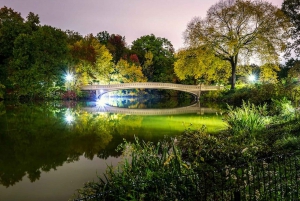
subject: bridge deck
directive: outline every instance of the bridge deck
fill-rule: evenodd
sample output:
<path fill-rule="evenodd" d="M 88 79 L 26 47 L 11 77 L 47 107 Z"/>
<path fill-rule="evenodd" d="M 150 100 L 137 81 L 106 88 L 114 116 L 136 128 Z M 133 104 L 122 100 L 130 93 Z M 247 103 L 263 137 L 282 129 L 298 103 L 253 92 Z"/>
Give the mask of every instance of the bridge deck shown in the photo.
<path fill-rule="evenodd" d="M 176 90 L 193 91 L 197 91 L 201 90 L 202 91 L 214 90 L 218 90 L 222 87 L 221 86 L 217 86 L 195 85 L 190 85 L 176 84 L 168 83 L 150 82 L 146 82 L 142 83 L 124 83 L 120 84 L 102 85 L 86 85 L 81 87 L 81 90 L 107 90 L 129 89 L 136 88 L 144 88 L 163 89 L 172 89 Z"/>

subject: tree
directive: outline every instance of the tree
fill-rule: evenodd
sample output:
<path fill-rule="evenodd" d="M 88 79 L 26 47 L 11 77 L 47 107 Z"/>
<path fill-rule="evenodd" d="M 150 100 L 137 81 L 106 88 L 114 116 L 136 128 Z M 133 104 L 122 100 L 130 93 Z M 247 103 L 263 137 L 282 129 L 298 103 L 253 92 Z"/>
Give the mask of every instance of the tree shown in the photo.
<path fill-rule="evenodd" d="M 262 62 L 260 63 L 278 63 L 278 54 L 285 50 L 288 37 L 289 39 L 288 31 L 290 24 L 288 19 L 280 9 L 267 2 L 258 0 L 221 0 L 210 8 L 205 19 L 195 18 L 189 23 L 185 32 L 185 41 L 192 47 L 206 46 L 207 48 L 211 48 L 215 55 L 221 59 L 230 63 L 231 67 L 231 89 L 235 89 L 236 76 L 237 64 L 242 61 L 247 62 L 252 58 L 256 58 Z"/>
<path fill-rule="evenodd" d="M 21 33 L 25 33 L 25 30 L 24 19 L 22 18 L 20 13 L 16 12 L 12 9 L 5 6 L 0 9 L 0 82 L 6 86 L 10 83 L 8 83 L 9 71 L 10 73 L 9 67 L 9 63 L 13 56 L 14 41 Z"/>
<path fill-rule="evenodd" d="M 101 31 L 103 32 L 99 32 L 96 36 L 96 39 L 103 45 L 105 45 L 112 55 L 113 57 L 114 64 L 117 64 L 120 59 L 126 57 L 127 55 L 128 50 L 126 46 L 126 44 L 125 37 L 118 34 L 110 34 L 106 31 Z"/>
<path fill-rule="evenodd" d="M 26 19 L 27 19 L 25 23 L 28 26 L 29 30 L 28 32 L 35 31 L 37 31 L 39 27 L 40 19 L 39 21 L 39 16 L 34 14 L 35 13 L 30 12 L 27 17 Z"/>
<path fill-rule="evenodd" d="M 288 77 L 291 78 L 298 79 L 296 80 L 300 81 L 300 61 L 298 60 L 294 60 L 292 67 L 289 69 L 288 73 Z"/>
<path fill-rule="evenodd" d="M 184 80 L 188 78 L 192 78 L 194 80 L 194 84 L 198 84 L 199 80 L 203 80 L 207 83 L 212 82 L 222 83 L 227 82 L 230 75 L 230 68 L 228 64 L 224 61 L 217 57 L 211 52 L 202 47 L 198 48 L 183 49 L 178 52 L 175 57 L 177 59 L 174 65 L 174 70 L 179 79 Z"/>
<path fill-rule="evenodd" d="M 112 56 L 107 48 L 103 45 L 91 34 L 83 38 L 82 40 L 78 41 L 71 46 L 71 52 L 75 62 L 75 69 L 77 76 L 77 80 L 81 83 L 77 83 L 84 85 L 92 82 L 96 80 L 104 84 L 110 83 L 111 79 L 111 76 L 114 71 L 112 60 Z"/>
<path fill-rule="evenodd" d="M 295 50 L 294 51 L 299 58 L 300 54 L 300 1 L 298 0 L 284 0 L 282 7 L 283 12 L 288 16 L 289 16 L 290 20 L 293 25 L 293 26 L 291 30 L 291 34 L 293 42 L 292 43 L 288 43 L 289 47 L 288 51 L 287 52 L 288 56 L 291 52 L 291 50 Z"/>
<path fill-rule="evenodd" d="M 137 65 L 138 64 L 128 62 L 125 60 L 121 59 L 117 64 L 116 66 L 116 70 L 115 77 L 114 79 L 118 82 L 124 83 L 137 82 L 143 82 L 147 81 L 147 80 L 143 74 L 142 71 L 142 67 Z"/>
<path fill-rule="evenodd" d="M 173 66 L 174 60 L 174 50 L 173 46 L 170 41 L 165 38 L 156 37 L 154 34 L 143 36 L 134 41 L 133 41 L 131 49 L 138 57 L 141 64 L 143 68 L 143 73 L 149 81 L 168 82 L 172 82 L 174 78 L 174 70 Z M 149 65 L 149 60 L 151 57 L 151 65 Z M 148 63 L 146 62 L 148 58 Z M 149 55 L 151 51 L 151 55 Z"/>
<path fill-rule="evenodd" d="M 114 72 L 114 66 L 113 61 L 112 63 L 113 58 L 108 49 L 103 45 L 101 45 L 101 46 L 97 51 L 97 57 L 95 65 L 97 79 L 103 84 L 110 84 L 111 80 L 112 80 L 112 76 Z"/>
<path fill-rule="evenodd" d="M 281 70 L 280 69 L 278 65 L 266 63 L 260 67 L 260 81 L 263 83 L 276 83 L 277 81 L 277 72 Z"/>
<path fill-rule="evenodd" d="M 18 89 L 18 95 L 28 95 L 32 97 L 36 95 L 41 96 L 45 96 L 49 88 L 52 87 L 54 82 L 58 82 L 61 78 L 65 66 L 66 58 L 68 53 L 67 44 L 67 37 L 65 33 L 59 29 L 54 28 L 46 25 L 39 28 L 31 34 L 20 34 L 16 39 L 14 43 L 13 58 L 11 62 L 11 75 L 9 79 L 13 84 L 14 87 Z"/>
<path fill-rule="evenodd" d="M 70 45 L 72 45 L 77 42 L 83 39 L 82 35 L 81 35 L 77 32 L 70 30 L 66 30 L 65 32 L 67 35 L 67 40 Z"/>
<path fill-rule="evenodd" d="M 110 34 L 106 31 L 102 31 L 102 32 L 97 33 L 96 38 L 101 44 L 106 45 L 107 45 L 108 42 L 110 38 Z"/>

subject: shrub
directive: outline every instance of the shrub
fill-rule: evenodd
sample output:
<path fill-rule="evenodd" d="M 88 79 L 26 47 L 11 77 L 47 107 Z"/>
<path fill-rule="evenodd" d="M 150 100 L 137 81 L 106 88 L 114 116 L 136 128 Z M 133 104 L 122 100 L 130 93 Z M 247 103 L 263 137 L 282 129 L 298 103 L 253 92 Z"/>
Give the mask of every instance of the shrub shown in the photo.
<path fill-rule="evenodd" d="M 271 113 L 274 117 L 275 115 L 274 122 L 281 122 L 291 120 L 294 118 L 295 118 L 296 112 L 296 111 L 291 102 L 291 101 L 285 97 L 283 98 L 278 100 L 272 99 L 271 112 Z"/>
<path fill-rule="evenodd" d="M 193 175 L 193 169 L 186 163 L 181 160 L 181 153 L 174 142 L 175 141 L 167 140 L 162 141 L 157 144 L 141 142 L 139 142 L 137 138 L 135 143 L 128 143 L 126 142 L 120 146 L 126 159 L 115 169 L 109 166 L 104 180 L 99 177 L 99 182 L 89 182 L 85 184 L 83 188 L 78 191 L 77 198 L 83 198 L 91 196 L 98 197 L 96 196 L 102 194 L 103 200 L 166 200 L 180 198 L 182 190 L 186 189 L 186 183 L 182 183 L 180 179 L 182 175 Z M 184 181 L 192 185 L 193 183 L 193 177 L 184 177 L 189 181 Z"/>
<path fill-rule="evenodd" d="M 250 138 L 254 138 L 256 133 L 261 130 L 266 126 L 268 122 L 268 118 L 266 117 L 267 111 L 267 105 L 265 104 L 262 106 L 255 106 L 255 105 L 250 103 L 250 102 L 247 103 L 243 101 L 242 107 L 238 108 L 234 108 L 228 105 L 228 114 L 224 117 L 224 121 L 228 124 L 229 128 L 228 128 L 230 132 L 234 135 L 242 135 L 245 137 Z"/>

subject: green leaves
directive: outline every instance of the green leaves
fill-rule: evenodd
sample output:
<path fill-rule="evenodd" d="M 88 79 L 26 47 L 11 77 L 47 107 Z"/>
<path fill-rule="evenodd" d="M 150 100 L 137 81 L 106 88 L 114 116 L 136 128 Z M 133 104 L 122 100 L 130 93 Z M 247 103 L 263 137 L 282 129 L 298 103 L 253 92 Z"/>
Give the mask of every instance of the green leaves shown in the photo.
<path fill-rule="evenodd" d="M 47 89 L 53 86 L 53 82 L 59 82 L 61 74 L 63 74 L 63 66 L 67 59 L 67 38 L 65 33 L 58 29 L 48 26 L 42 26 L 30 34 L 20 34 L 16 39 L 14 43 L 13 58 L 10 66 L 11 68 L 11 72 L 10 81 L 13 83 L 14 87 L 18 89 L 17 94 L 22 95 L 36 96 L 45 97 Z"/>
<path fill-rule="evenodd" d="M 266 117 L 267 109 L 267 105 L 265 104 L 262 106 L 255 106 L 255 105 L 250 103 L 250 102 L 247 103 L 243 101 L 242 107 L 233 109 L 232 107 L 228 106 L 229 111 L 227 115 L 225 116 L 224 121 L 229 125 L 229 129 L 231 130 L 234 135 L 243 135 L 244 137 L 251 138 L 255 138 L 255 134 L 258 130 L 259 131 L 265 127 L 267 122 L 267 115 Z"/>
<path fill-rule="evenodd" d="M 154 34 L 143 36 L 132 42 L 131 50 L 137 55 L 141 64 L 143 68 L 143 73 L 149 81 L 166 82 L 171 82 L 173 79 L 173 74 L 174 50 L 173 46 L 170 41 L 164 38 L 156 37 Z"/>

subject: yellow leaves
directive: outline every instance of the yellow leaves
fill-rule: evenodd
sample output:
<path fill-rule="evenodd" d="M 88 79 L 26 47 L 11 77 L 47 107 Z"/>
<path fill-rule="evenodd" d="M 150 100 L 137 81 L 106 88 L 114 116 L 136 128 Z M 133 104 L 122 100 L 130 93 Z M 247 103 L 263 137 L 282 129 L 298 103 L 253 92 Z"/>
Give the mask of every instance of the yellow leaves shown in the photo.
<path fill-rule="evenodd" d="M 169 156 L 165 162 L 164 161 L 164 166 L 168 165 L 170 162 L 173 157 L 174 159 L 174 154 L 173 154 L 169 155 Z"/>
<path fill-rule="evenodd" d="M 264 83 L 276 83 L 277 81 L 277 71 L 281 71 L 280 70 L 279 66 L 275 64 L 268 63 L 263 65 L 259 68 L 261 68 L 260 75 L 260 81 Z"/>
<path fill-rule="evenodd" d="M 142 67 L 137 65 L 133 63 L 129 63 L 125 60 L 122 59 L 117 63 L 116 68 L 116 72 L 114 79 L 120 82 L 126 83 L 133 82 L 146 82 L 147 80 L 143 74 L 142 71 Z"/>
<path fill-rule="evenodd" d="M 179 79 L 183 80 L 189 77 L 193 77 L 195 79 L 204 78 L 206 82 L 216 81 L 217 82 L 222 82 L 226 80 L 230 75 L 230 68 L 227 62 L 222 61 L 218 58 L 211 52 L 206 48 L 202 47 L 195 49 L 185 49 L 178 52 L 175 56 L 177 60 L 174 64 L 174 70 Z"/>
<path fill-rule="evenodd" d="M 151 51 L 147 51 L 145 54 L 145 61 L 144 65 L 146 68 L 152 65 L 153 63 L 153 55 Z"/>

